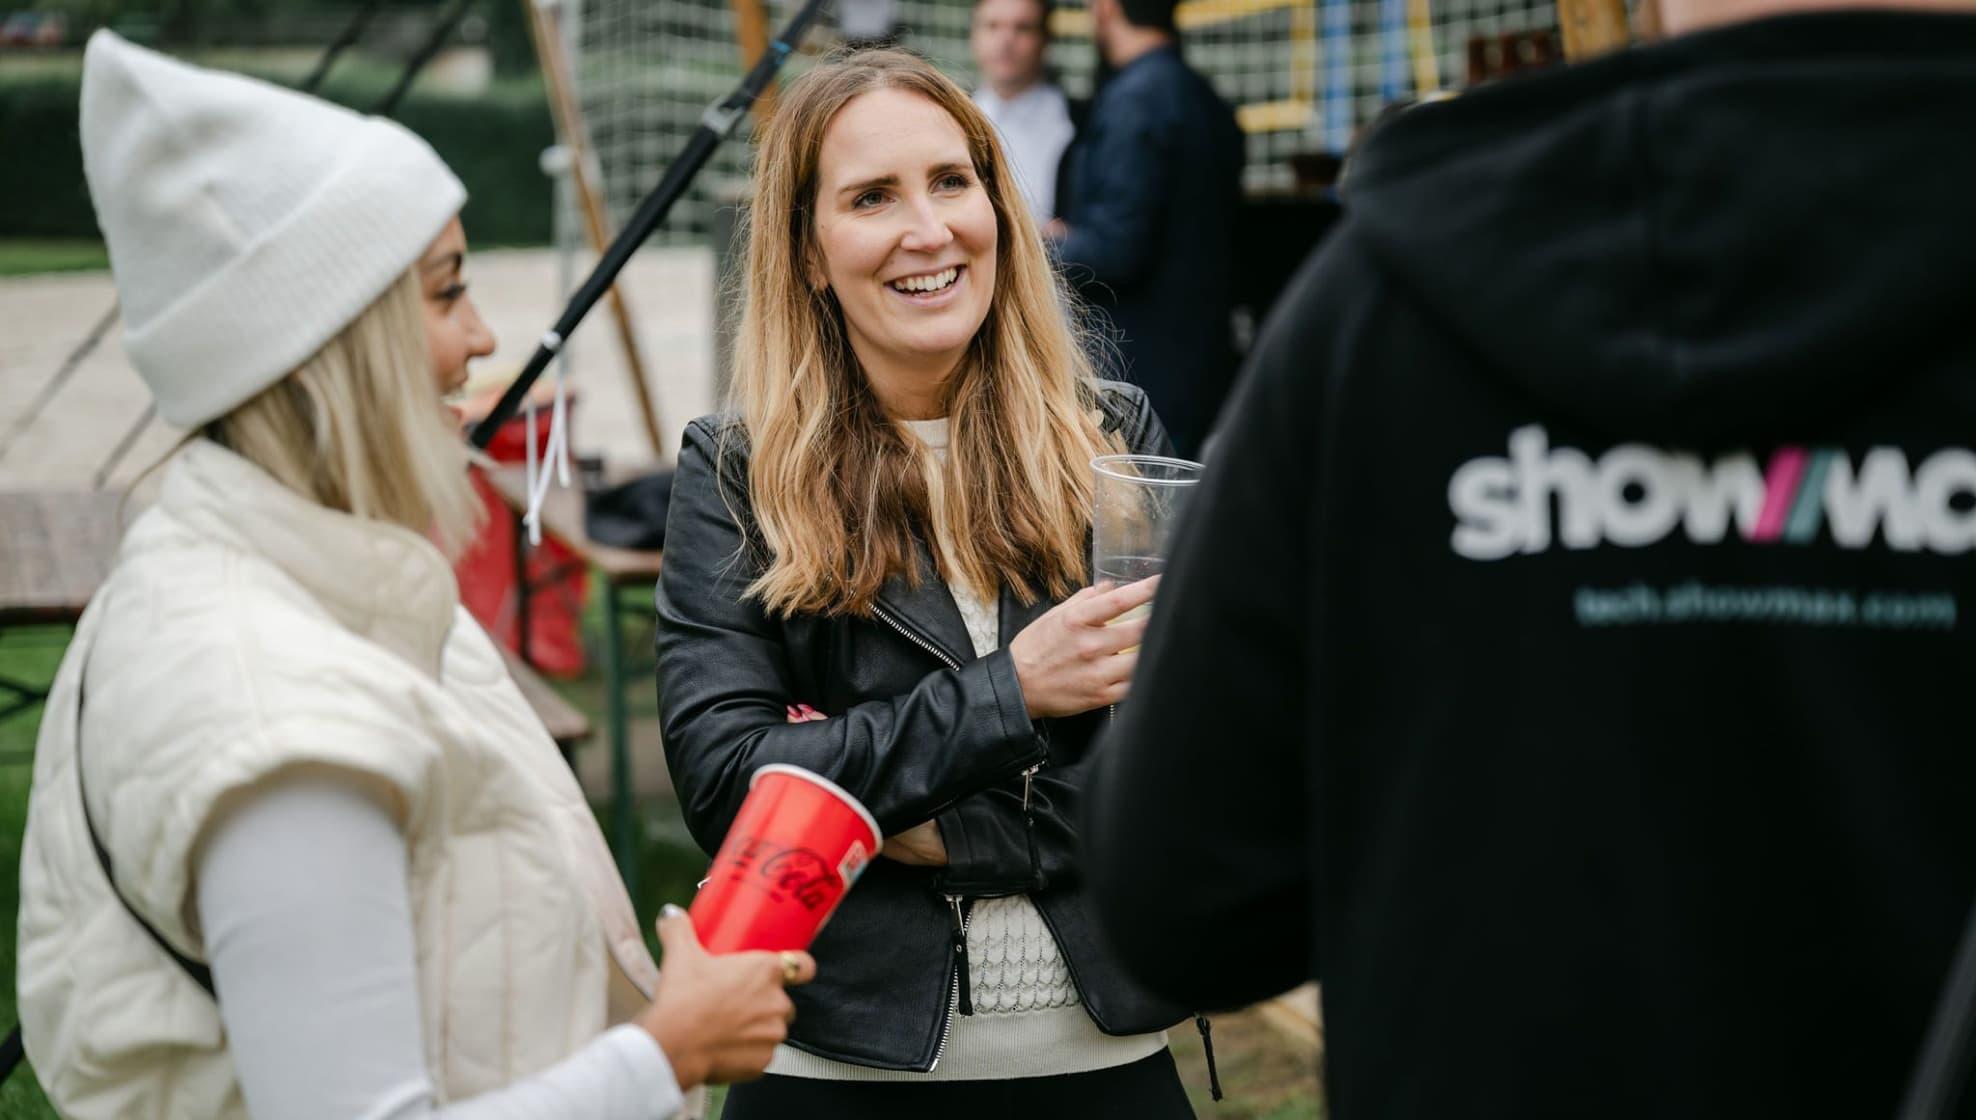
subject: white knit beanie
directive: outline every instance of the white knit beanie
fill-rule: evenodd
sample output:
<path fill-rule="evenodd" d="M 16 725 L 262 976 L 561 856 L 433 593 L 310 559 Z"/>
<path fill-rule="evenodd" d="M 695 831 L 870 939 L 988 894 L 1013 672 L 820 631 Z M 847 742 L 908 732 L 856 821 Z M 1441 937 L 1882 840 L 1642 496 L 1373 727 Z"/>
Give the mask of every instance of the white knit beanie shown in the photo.
<path fill-rule="evenodd" d="M 265 82 L 189 66 L 99 30 L 87 43 L 81 101 L 81 132 L 85 171 L 121 301 L 126 350 L 154 395 L 162 418 L 190 429 L 223 415 L 300 366 L 412 267 L 465 202 L 465 189 L 427 144 L 408 130 Z"/>

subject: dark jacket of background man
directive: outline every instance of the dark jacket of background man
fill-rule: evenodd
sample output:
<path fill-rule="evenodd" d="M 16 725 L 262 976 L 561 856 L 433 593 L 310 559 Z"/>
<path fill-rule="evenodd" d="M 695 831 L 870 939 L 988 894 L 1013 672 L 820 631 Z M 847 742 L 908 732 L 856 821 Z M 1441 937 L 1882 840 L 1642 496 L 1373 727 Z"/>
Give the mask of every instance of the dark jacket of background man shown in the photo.
<path fill-rule="evenodd" d="M 1243 140 L 1231 110 L 1205 79 L 1186 64 L 1172 41 L 1126 61 L 1094 99 L 1084 134 L 1074 148 L 1068 233 L 1059 248 L 1066 275 L 1087 302 L 1104 312 L 1115 331 L 1124 369 L 1112 372 L 1144 387 L 1182 455 L 1194 455 L 1227 394 L 1235 363 L 1230 331 L 1234 281 L 1233 239 L 1240 198 Z M 1136 26 L 1171 25 L 1171 4 L 1147 0 L 1098 0 Z"/>
<path fill-rule="evenodd" d="M 1329 1114 L 1340 1119 L 1892 1117 L 1976 889 L 1976 354 L 1976 227 L 1967 192 L 1976 175 L 1976 17 L 1881 12 L 1793 16 L 1730 27 L 1413 110 L 1372 141 L 1353 180 L 1352 210 L 1269 324 L 1172 558 L 1131 695 L 1101 751 L 1085 860 L 1115 948 L 1141 978 L 1189 1006 L 1238 1006 L 1316 976 L 1323 986 Z"/>

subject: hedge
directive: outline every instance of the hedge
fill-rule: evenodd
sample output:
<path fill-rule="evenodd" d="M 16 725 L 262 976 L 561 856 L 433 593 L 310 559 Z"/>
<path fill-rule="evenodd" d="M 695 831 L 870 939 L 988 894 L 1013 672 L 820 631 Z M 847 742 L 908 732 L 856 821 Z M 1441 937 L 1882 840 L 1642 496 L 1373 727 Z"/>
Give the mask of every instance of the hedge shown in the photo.
<path fill-rule="evenodd" d="M 395 118 L 427 139 L 467 186 L 470 198 L 462 217 L 475 245 L 541 245 L 552 240 L 552 184 L 539 168 L 539 154 L 553 142 L 553 128 L 540 83 L 529 80 L 497 82 L 480 96 L 422 95 L 415 89 L 402 103 Z M 0 237 L 89 238 L 99 237 L 83 176 L 78 128 L 80 74 L 41 74 L 0 78 Z M 339 83 L 333 79 L 324 93 L 331 99 L 362 108 L 372 107 L 384 92 L 373 77 Z"/>

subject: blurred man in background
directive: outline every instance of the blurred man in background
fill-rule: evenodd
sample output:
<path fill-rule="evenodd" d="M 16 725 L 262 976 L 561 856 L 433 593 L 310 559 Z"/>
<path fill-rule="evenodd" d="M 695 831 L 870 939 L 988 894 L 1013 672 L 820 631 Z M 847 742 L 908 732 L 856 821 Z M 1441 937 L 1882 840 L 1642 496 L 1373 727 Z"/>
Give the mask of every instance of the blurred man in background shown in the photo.
<path fill-rule="evenodd" d="M 1066 275 L 1087 301 L 1110 318 L 1123 367 L 1109 372 L 1143 386 L 1183 456 L 1196 453 L 1227 393 L 1235 363 L 1230 321 L 1234 298 L 1234 229 L 1240 197 L 1244 142 L 1231 109 L 1181 56 L 1173 0 L 1092 0 L 1095 38 L 1114 76 L 1094 98 L 1085 135 L 1077 143 L 1067 220 L 1054 229 Z"/>
<path fill-rule="evenodd" d="M 975 93 L 975 101 L 997 128 L 1035 220 L 1042 224 L 1057 216 L 1061 162 L 1076 133 L 1072 107 L 1063 90 L 1050 79 L 1044 60 L 1049 43 L 1050 0 L 977 0 L 970 27 L 970 49 L 982 83 Z"/>

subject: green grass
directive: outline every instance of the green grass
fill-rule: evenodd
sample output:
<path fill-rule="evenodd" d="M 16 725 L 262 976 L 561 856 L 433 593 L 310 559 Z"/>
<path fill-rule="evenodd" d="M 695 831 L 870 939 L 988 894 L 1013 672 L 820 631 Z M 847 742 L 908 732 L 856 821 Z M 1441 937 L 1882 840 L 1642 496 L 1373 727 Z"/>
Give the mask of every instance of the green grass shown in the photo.
<path fill-rule="evenodd" d="M 1212 1102 L 1201 1040 L 1190 1022 L 1170 1033 L 1170 1049 L 1190 1098 L 1201 1120 L 1318 1120 L 1324 1115 L 1316 1075 L 1316 1057 L 1306 1049 L 1290 1043 L 1255 1010 L 1213 1016 L 1213 1032 L 1219 1076 L 1225 1092 L 1225 1100 Z"/>
<path fill-rule="evenodd" d="M 109 268 L 106 248 L 100 241 L 0 238 L 0 277 L 60 272 L 103 270 Z"/>
<path fill-rule="evenodd" d="M 10 1029 L 18 1020 L 14 985 L 19 894 L 18 879 L 22 837 L 26 820 L 31 768 L 25 761 L 0 763 L 0 862 L 4 862 L 4 877 L 0 879 L 0 1030 Z M 28 628 L 0 632 L 0 676 L 35 684 L 46 684 L 53 676 L 67 642 L 67 631 L 61 628 Z M 25 1062 L 0 1089 L 0 1120 L 53 1120 L 56 1115 Z M 37 706 L 0 720 L 0 759 L 30 759 L 41 710 Z"/>

